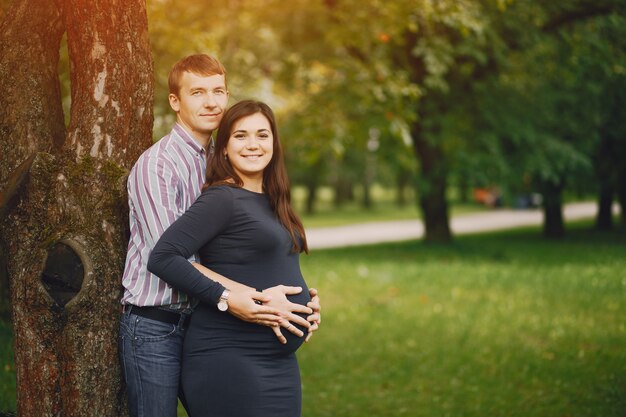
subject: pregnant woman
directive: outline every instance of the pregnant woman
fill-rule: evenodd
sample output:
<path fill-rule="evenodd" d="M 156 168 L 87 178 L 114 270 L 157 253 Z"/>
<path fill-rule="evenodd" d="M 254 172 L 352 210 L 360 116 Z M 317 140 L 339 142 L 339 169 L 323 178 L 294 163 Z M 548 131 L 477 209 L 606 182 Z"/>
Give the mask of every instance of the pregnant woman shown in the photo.
<path fill-rule="evenodd" d="M 237 103 L 224 114 L 216 139 L 215 155 L 208 169 L 205 190 L 189 210 L 164 233 L 151 254 L 148 268 L 163 280 L 200 300 L 189 325 L 184 342 L 181 379 L 183 391 L 191 417 L 299 417 L 301 413 L 301 390 L 299 370 L 295 352 L 305 339 L 286 331 L 286 343 L 279 343 L 270 328 L 240 320 L 228 312 L 229 289 L 216 282 L 206 288 L 206 277 L 196 270 L 186 259 L 198 252 L 202 264 L 214 271 L 260 291 L 277 285 L 300 286 L 304 291 L 288 297 L 292 302 L 306 305 L 310 298 L 299 264 L 299 253 L 308 251 L 303 225 L 291 207 L 289 183 L 272 110 L 264 103 L 249 100 Z"/>

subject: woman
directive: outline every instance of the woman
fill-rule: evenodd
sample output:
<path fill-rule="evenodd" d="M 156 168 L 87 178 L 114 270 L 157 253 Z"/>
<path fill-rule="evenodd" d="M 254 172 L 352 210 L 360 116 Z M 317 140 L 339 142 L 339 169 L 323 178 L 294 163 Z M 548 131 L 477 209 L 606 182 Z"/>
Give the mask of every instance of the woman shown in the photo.
<path fill-rule="evenodd" d="M 299 267 L 299 253 L 309 251 L 302 223 L 291 208 L 289 185 L 273 113 L 265 103 L 247 100 L 237 103 L 224 114 L 216 137 L 215 156 L 208 169 L 205 190 L 189 210 L 164 233 L 151 254 L 148 268 L 169 284 L 181 288 L 202 301 L 193 314 L 184 342 L 181 383 L 191 417 L 208 416 L 241 417 L 298 417 L 301 410 L 300 376 L 295 352 L 305 339 L 290 333 L 286 334 L 287 343 L 280 344 L 270 328 L 242 321 L 228 313 L 228 290 L 217 282 L 200 294 L 194 291 L 196 280 L 207 280 L 186 259 L 198 252 L 202 264 L 214 271 L 260 291 L 280 284 L 303 287 L 302 293 L 289 297 L 292 302 L 306 305 L 310 297 Z"/>

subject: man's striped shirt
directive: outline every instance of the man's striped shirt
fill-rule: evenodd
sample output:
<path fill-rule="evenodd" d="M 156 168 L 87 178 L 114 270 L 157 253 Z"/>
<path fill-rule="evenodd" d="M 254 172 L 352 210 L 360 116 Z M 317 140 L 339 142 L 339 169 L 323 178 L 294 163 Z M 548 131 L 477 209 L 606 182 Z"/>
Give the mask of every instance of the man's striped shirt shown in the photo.
<path fill-rule="evenodd" d="M 207 152 L 181 125 L 176 124 L 171 132 L 144 152 L 135 164 L 129 175 L 128 185 L 130 237 L 122 282 L 124 291 L 121 303 L 139 306 L 169 306 L 173 308 L 184 308 L 189 305 L 188 296 L 176 290 L 147 270 L 147 264 L 150 253 L 163 232 L 188 209 L 200 194 L 205 178 L 207 159 Z"/>

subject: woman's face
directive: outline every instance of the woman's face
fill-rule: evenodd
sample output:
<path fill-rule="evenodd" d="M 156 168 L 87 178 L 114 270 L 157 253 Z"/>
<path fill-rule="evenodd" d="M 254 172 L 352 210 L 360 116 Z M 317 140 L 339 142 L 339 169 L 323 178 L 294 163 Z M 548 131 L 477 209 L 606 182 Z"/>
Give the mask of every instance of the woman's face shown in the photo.
<path fill-rule="evenodd" d="M 255 180 L 262 179 L 263 171 L 271 160 L 273 153 L 273 136 L 269 120 L 262 113 L 257 113 L 244 117 L 236 121 L 232 128 L 225 152 L 233 168 L 245 184 L 249 180 Z"/>

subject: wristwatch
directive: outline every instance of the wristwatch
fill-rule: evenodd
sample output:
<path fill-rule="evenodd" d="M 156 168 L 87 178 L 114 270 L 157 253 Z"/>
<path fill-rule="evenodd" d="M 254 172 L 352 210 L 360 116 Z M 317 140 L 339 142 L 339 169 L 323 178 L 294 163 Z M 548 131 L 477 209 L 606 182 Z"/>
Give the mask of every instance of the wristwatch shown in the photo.
<path fill-rule="evenodd" d="M 217 308 L 221 311 L 227 311 L 228 309 L 228 299 L 230 294 L 230 290 L 229 289 L 225 289 L 220 297 L 220 298 L 217 304 Z"/>

